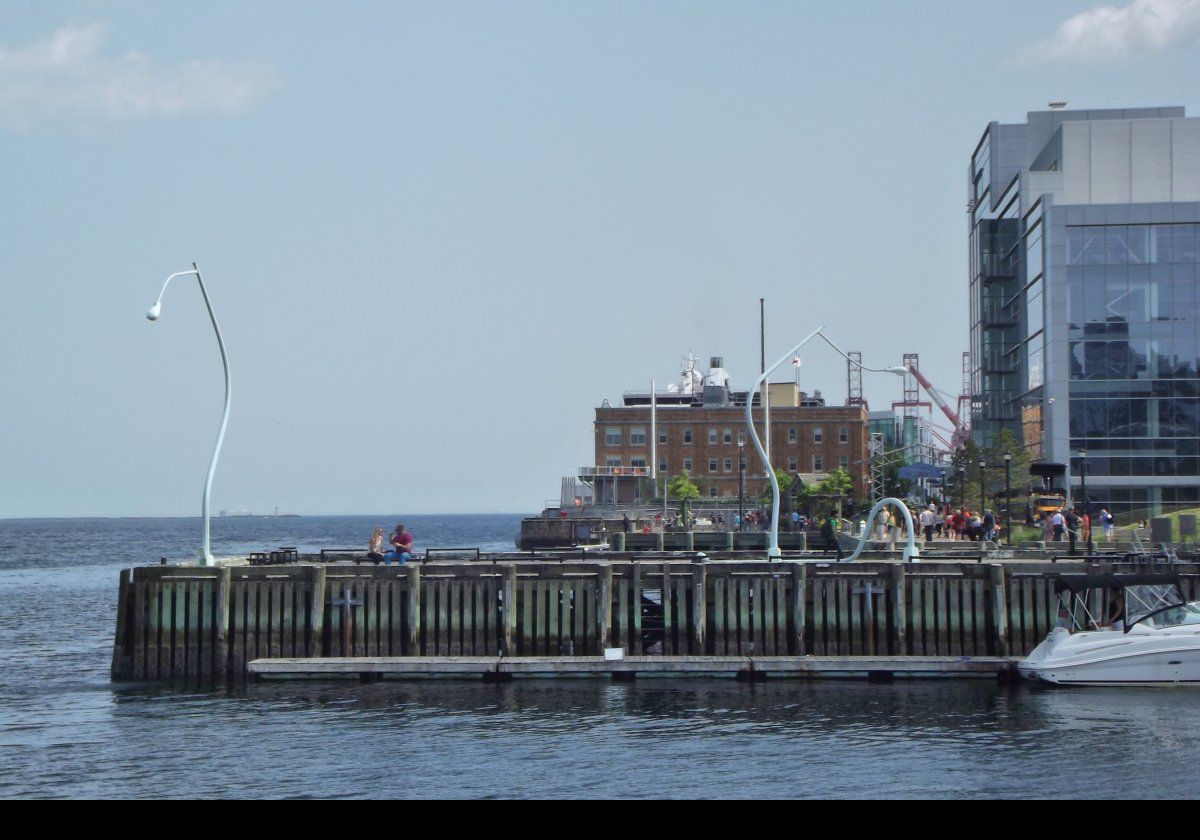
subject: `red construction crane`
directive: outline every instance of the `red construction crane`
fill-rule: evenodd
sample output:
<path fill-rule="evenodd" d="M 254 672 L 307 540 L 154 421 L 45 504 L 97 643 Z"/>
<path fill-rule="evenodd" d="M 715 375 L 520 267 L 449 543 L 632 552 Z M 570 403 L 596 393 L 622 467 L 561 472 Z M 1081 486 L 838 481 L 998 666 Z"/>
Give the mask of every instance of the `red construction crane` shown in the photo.
<path fill-rule="evenodd" d="M 955 411 L 951 409 L 947 403 L 924 375 L 920 372 L 915 364 L 909 364 L 908 369 L 951 423 L 954 431 L 951 443 L 953 450 L 961 447 L 969 437 L 969 430 Z"/>

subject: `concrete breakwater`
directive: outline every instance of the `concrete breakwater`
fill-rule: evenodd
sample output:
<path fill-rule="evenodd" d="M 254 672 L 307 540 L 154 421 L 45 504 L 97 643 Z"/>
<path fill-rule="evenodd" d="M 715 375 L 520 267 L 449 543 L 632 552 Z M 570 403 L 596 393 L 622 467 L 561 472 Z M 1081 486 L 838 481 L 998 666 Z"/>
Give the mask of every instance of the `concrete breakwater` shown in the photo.
<path fill-rule="evenodd" d="M 1027 654 L 1051 629 L 1058 615 L 1052 575 L 1068 571 L 1138 569 L 1129 565 L 1010 563 L 876 563 L 639 561 L 617 558 L 594 562 L 423 563 L 399 567 L 364 567 L 340 564 L 218 568 L 156 566 L 127 569 L 121 572 L 112 668 L 115 680 L 240 679 L 254 660 L 335 657 L 594 657 L 613 647 L 633 656 L 1011 657 Z M 1200 564 L 1178 564 L 1186 597 L 1195 598 L 1200 584 Z"/>

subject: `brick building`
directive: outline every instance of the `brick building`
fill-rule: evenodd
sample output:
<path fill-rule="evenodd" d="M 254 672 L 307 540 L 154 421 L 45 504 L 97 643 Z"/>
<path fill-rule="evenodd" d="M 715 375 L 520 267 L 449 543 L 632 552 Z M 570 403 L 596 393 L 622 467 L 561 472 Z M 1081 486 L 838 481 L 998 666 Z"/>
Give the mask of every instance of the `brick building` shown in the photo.
<path fill-rule="evenodd" d="M 696 388 L 672 391 L 655 399 L 653 446 L 650 394 L 626 394 L 622 407 L 604 405 L 595 409 L 595 466 L 580 469 L 580 478 L 593 485 L 598 504 L 646 502 L 655 495 L 649 480 L 653 457 L 656 461 L 653 472 L 662 480 L 688 471 L 705 498 L 737 499 L 739 488 L 739 444 L 744 442 L 746 496 L 754 499 L 768 478 L 745 428 L 746 392 L 731 392 L 719 358 L 714 358 L 709 376 L 697 381 Z M 770 452 L 772 464 L 808 484 L 818 482 L 835 469 L 844 467 L 853 479 L 856 497 L 867 496 L 867 409 L 863 406 L 827 406 L 818 394 L 810 398 L 793 383 L 771 384 L 771 423 Z M 763 412 L 756 392 L 752 410 L 759 436 L 763 437 Z"/>

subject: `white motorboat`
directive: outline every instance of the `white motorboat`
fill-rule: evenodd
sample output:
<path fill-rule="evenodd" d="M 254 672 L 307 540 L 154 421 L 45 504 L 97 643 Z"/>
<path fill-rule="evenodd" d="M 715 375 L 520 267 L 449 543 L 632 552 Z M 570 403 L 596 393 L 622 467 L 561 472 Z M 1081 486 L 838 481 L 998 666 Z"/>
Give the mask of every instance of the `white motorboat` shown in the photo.
<path fill-rule="evenodd" d="M 1060 601 L 1058 624 L 1035 650 L 1017 666 L 1025 678 L 1067 685 L 1129 685 L 1200 684 L 1200 602 L 1185 602 L 1176 573 L 1062 575 L 1054 582 Z"/>

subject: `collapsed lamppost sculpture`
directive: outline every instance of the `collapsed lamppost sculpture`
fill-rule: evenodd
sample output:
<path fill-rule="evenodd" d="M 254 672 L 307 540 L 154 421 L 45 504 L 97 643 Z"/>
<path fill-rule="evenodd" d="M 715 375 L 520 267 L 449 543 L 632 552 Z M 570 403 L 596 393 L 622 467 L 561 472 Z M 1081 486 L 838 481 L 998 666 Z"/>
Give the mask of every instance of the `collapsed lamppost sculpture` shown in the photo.
<path fill-rule="evenodd" d="M 220 330 L 198 267 L 194 262 L 193 269 L 172 274 L 165 281 L 158 297 L 146 314 L 147 319 L 154 322 L 161 316 L 162 300 L 168 285 L 176 277 L 187 275 L 194 275 L 198 282 L 216 337 L 224 371 L 224 380 L 225 384 L 223 413 L 213 453 L 206 476 L 202 502 L 202 541 L 200 561 L 201 566 L 211 565 L 213 561 L 210 544 L 210 503 L 211 487 L 229 416 L 231 396 L 231 385 L 228 361 Z"/>

